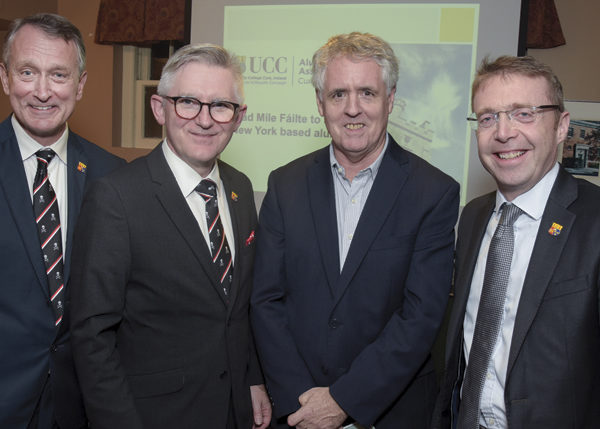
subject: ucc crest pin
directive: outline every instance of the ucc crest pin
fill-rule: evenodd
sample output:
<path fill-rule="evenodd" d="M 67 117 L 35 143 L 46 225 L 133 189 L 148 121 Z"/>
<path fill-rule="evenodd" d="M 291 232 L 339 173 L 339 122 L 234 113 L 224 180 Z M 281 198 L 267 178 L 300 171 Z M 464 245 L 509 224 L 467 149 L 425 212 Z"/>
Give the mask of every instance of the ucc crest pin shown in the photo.
<path fill-rule="evenodd" d="M 557 223 L 553 222 L 553 223 L 549 230 L 548 231 L 549 234 L 553 236 L 558 236 L 560 233 L 563 227 L 563 226 Z"/>

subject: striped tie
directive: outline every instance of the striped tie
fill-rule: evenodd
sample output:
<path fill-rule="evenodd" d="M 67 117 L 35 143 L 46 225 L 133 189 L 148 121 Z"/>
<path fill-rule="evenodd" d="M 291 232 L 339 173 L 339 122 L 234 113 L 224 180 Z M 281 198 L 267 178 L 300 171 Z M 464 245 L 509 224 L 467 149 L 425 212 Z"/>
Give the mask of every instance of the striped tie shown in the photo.
<path fill-rule="evenodd" d="M 204 179 L 195 189 L 205 201 L 207 223 L 210 243 L 209 244 L 213 262 L 218 272 L 218 281 L 222 286 L 225 296 L 229 295 L 232 279 L 233 270 L 232 261 L 232 256 L 220 217 L 217 196 L 217 189 L 216 185 L 212 180 Z"/>
<path fill-rule="evenodd" d="M 55 318 L 55 325 L 59 325 L 62 320 L 64 308 L 63 303 L 64 289 L 63 266 L 62 238 L 58 204 L 54 190 L 48 178 L 48 165 L 55 155 L 53 150 L 41 150 L 36 153 L 38 165 L 33 187 L 33 206 L 47 277 L 51 302 Z"/>

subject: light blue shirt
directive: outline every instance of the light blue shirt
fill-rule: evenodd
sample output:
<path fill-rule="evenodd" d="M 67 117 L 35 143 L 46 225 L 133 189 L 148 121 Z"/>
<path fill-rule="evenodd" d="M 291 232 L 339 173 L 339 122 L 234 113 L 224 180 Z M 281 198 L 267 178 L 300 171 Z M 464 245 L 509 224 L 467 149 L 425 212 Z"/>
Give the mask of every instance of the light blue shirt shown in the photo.
<path fill-rule="evenodd" d="M 340 165 L 335 157 L 332 144 L 330 146 L 330 161 L 333 179 L 335 195 L 337 224 L 340 265 L 340 273 L 342 269 L 352 241 L 355 230 L 386 150 L 388 145 L 389 135 L 386 135 L 386 141 L 382 150 L 377 159 L 368 167 L 360 171 L 351 181 L 346 177 L 344 168 Z"/>
<path fill-rule="evenodd" d="M 559 168 L 557 163 L 532 189 L 514 199 L 512 203 L 525 212 L 514 222 L 514 249 L 507 289 L 503 317 L 499 334 L 491 357 L 481 398 L 480 424 L 490 429 L 507 428 L 506 410 L 504 399 L 504 392 L 509 354 L 518 306 L 530 259 L 548 197 L 558 174 Z M 507 199 L 497 190 L 495 210 L 490 219 L 482 241 L 471 284 L 463 326 L 464 343 L 463 344 L 466 361 L 468 361 L 482 288 L 489 245 L 500 218 L 499 209 Z"/>

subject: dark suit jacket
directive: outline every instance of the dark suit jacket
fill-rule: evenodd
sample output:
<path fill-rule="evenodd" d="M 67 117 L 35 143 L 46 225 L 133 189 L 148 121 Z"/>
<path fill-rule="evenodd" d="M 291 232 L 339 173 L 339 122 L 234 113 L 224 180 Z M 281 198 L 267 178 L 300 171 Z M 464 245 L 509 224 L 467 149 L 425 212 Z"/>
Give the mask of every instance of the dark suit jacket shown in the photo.
<path fill-rule="evenodd" d="M 600 420 L 600 326 L 599 309 L 600 252 L 600 189 L 586 181 L 574 178 L 561 169 L 547 202 L 526 275 L 518 308 L 510 351 L 504 397 L 510 429 L 571 429 L 598 428 Z M 434 416 L 433 428 L 449 428 L 451 419 L 456 415 L 460 388 L 464 369 L 462 326 L 473 273 L 482 238 L 495 204 L 495 192 L 474 200 L 465 207 L 461 216 L 456 254 L 455 298 L 448 329 L 446 363 L 446 372 Z M 548 232 L 554 222 L 563 226 L 559 235 L 553 236 Z"/>
<path fill-rule="evenodd" d="M 54 411 L 61 428 L 79 428 L 85 425 L 85 416 L 72 362 L 68 331 L 68 310 L 58 330 L 54 325 L 54 318 L 49 301 L 49 292 L 31 198 L 21 156 L 10 118 L 0 124 L 0 274 L 0 343 L 0 427 L 13 429 L 26 428 L 43 389 L 51 389 L 54 400 Z M 90 182 L 120 165 L 123 161 L 77 135 L 69 131 L 67 155 L 68 171 L 68 210 L 67 241 L 64 262 L 64 275 L 67 282 L 69 278 L 72 235 L 83 195 Z M 40 409 L 41 416 L 52 417 L 52 409 Z M 85 171 L 78 171 L 79 162 L 86 165 Z"/>
<path fill-rule="evenodd" d="M 252 427 L 252 415 L 249 386 L 262 383 L 251 335 L 248 315 L 254 253 L 253 233 L 256 228 L 256 212 L 251 185 L 247 177 L 225 163 L 219 162 L 220 174 L 228 199 L 235 239 L 235 260 L 229 306 L 216 279 L 216 272 L 206 243 L 197 222 L 184 198 L 159 146 L 146 157 L 139 159 L 99 182 L 86 196 L 77 228 L 72 271 L 72 299 L 74 303 L 72 329 L 75 358 L 89 418 L 93 429 L 224 428 L 232 398 L 239 429 Z"/>
<path fill-rule="evenodd" d="M 459 188 L 456 182 L 424 161 L 401 148 L 391 139 L 360 218 L 343 269 L 340 274 L 335 200 L 328 146 L 272 172 L 260 215 L 254 289 L 252 299 L 252 320 L 259 353 L 277 417 L 285 416 L 299 409 L 298 396 L 314 386 L 330 386 L 331 395 L 351 417 L 364 425 L 376 424 L 377 429 L 420 428 L 428 426 L 436 391 L 434 371 L 430 359 L 430 350 L 442 319 L 451 281 L 455 223 L 457 216 Z"/>

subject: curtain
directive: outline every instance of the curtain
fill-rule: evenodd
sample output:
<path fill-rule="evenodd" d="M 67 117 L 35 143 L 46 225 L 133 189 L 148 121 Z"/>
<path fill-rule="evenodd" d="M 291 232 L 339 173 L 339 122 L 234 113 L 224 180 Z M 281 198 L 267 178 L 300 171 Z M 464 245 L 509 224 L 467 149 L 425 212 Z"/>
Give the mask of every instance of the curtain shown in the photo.
<path fill-rule="evenodd" d="M 527 36 L 527 48 L 551 48 L 563 45 L 566 43 L 561 27 L 554 0 L 529 0 Z"/>
<path fill-rule="evenodd" d="M 105 44 L 125 44 L 146 46 L 158 41 L 177 41 L 186 42 L 186 0 L 101 0 L 97 22 L 95 38 L 96 43 Z"/>

